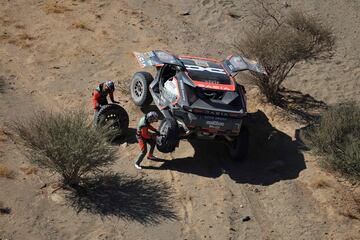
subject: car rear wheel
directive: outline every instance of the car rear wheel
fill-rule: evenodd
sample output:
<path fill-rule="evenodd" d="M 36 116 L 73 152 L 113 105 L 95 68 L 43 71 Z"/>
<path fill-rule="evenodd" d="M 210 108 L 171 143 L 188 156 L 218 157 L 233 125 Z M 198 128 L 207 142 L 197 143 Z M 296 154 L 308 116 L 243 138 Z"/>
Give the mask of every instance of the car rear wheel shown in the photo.
<path fill-rule="evenodd" d="M 173 118 L 166 118 L 162 120 L 160 124 L 159 131 L 161 135 L 157 137 L 156 141 L 156 145 L 158 150 L 163 153 L 166 153 L 173 152 L 178 145 L 179 143 L 179 134 L 178 125 L 175 119 Z"/>
<path fill-rule="evenodd" d="M 243 125 L 241 127 L 240 133 L 236 140 L 229 146 L 229 150 L 230 156 L 231 157 L 233 161 L 241 161 L 245 159 L 248 153 L 249 143 L 249 134 L 248 127 Z"/>
<path fill-rule="evenodd" d="M 145 106 L 149 106 L 152 101 L 152 97 L 149 90 L 150 83 L 154 80 L 151 74 L 147 72 L 138 72 L 136 73 L 135 73 L 131 81 L 130 87 L 130 91 L 133 102 L 138 106 L 144 107 Z"/>

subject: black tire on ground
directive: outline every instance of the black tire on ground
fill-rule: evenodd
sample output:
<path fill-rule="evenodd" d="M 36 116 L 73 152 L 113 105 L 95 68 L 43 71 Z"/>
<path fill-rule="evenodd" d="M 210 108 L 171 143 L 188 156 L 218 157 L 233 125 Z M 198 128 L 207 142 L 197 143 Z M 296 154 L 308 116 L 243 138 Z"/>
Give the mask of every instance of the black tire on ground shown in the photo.
<path fill-rule="evenodd" d="M 241 128 L 240 133 L 236 140 L 229 146 L 229 150 L 230 156 L 233 161 L 241 161 L 245 159 L 248 153 L 249 143 L 249 131 L 247 126 L 242 125 Z"/>
<path fill-rule="evenodd" d="M 161 122 L 159 127 L 159 131 L 161 135 L 162 136 L 158 136 L 156 140 L 156 144 L 157 148 L 160 152 L 165 153 L 173 152 L 178 145 L 179 143 L 179 132 L 178 125 L 175 119 L 173 118 L 164 118 Z"/>
<path fill-rule="evenodd" d="M 151 74 L 147 72 L 136 72 L 133 77 L 131 81 L 130 87 L 130 91 L 133 102 L 138 106 L 144 107 L 149 105 L 152 101 L 152 97 L 149 90 L 149 86 L 152 81 L 153 81 L 153 78 Z"/>
<path fill-rule="evenodd" d="M 114 140 L 116 138 L 121 137 L 125 135 L 128 129 L 129 123 L 129 117 L 125 109 L 122 107 L 116 104 L 110 104 L 102 106 L 97 115 L 96 120 L 96 125 L 99 126 L 108 126 L 114 130 L 114 132 L 112 136 L 111 135 L 111 140 Z"/>

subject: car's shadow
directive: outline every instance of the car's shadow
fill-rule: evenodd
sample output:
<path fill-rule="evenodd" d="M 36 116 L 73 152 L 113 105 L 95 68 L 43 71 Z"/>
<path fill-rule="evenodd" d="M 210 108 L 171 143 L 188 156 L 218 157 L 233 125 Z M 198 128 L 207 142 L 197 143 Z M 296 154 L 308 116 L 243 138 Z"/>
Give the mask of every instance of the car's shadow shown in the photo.
<path fill-rule="evenodd" d="M 259 111 L 250 115 L 251 120 L 247 122 L 250 134 L 250 140 L 249 153 L 246 159 L 237 162 L 230 160 L 226 146 L 222 144 L 214 142 L 201 142 L 191 141 L 190 143 L 194 148 L 195 152 L 194 156 L 164 161 L 160 167 L 146 167 L 149 169 L 166 169 L 208 177 L 215 178 L 227 173 L 230 178 L 239 183 L 246 183 L 264 185 L 270 185 L 281 180 L 292 179 L 297 178 L 302 170 L 306 168 L 303 155 L 300 150 L 298 142 L 289 136 L 273 127 L 269 122 L 266 116 L 263 112 Z"/>
<path fill-rule="evenodd" d="M 119 137 L 113 140 L 112 143 L 112 144 L 116 145 L 120 145 L 124 143 L 132 144 L 137 143 L 136 134 L 136 129 L 134 128 L 129 127 L 126 132 L 125 136 Z"/>

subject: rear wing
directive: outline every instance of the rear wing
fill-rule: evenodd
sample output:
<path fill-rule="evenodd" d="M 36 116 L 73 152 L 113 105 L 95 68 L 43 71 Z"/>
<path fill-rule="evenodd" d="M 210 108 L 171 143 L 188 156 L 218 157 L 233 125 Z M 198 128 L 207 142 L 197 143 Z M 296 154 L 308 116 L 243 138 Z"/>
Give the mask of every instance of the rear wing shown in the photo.
<path fill-rule="evenodd" d="M 252 72 L 260 74 L 267 75 L 267 73 L 265 69 L 260 64 L 253 60 L 248 59 L 242 56 L 237 55 L 239 56 L 230 56 L 225 60 L 222 63 L 223 65 L 231 76 L 235 76 L 239 72 L 248 70 Z"/>
<path fill-rule="evenodd" d="M 154 50 L 152 51 L 143 53 L 137 52 L 133 53 L 138 62 L 142 68 L 155 66 L 155 67 L 164 65 L 165 64 L 169 64 L 177 66 L 184 67 L 183 63 L 175 56 L 166 52 L 158 50 Z"/>

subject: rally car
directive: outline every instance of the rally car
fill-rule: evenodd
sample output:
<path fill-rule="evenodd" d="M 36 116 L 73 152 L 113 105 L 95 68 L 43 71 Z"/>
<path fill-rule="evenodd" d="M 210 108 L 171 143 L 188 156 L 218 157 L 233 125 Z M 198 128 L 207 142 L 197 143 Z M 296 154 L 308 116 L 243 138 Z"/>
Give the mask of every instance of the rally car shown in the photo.
<path fill-rule="evenodd" d="M 265 70 L 257 63 L 239 55 L 231 56 L 222 61 L 206 58 L 190 56 L 176 56 L 165 51 L 155 50 L 145 53 L 133 52 L 142 68 L 149 67 L 156 67 L 156 73 L 155 78 L 148 72 L 136 72 L 131 80 L 130 91 L 133 102 L 140 107 L 144 107 L 154 102 L 157 107 L 164 117 L 159 128 L 161 135 L 157 140 L 157 146 L 158 150 L 165 153 L 174 151 L 180 139 L 193 138 L 213 140 L 221 140 L 227 143 L 230 155 L 235 161 L 246 157 L 248 145 L 248 128 L 242 123 L 247 114 L 245 91 L 244 87 L 236 82 L 234 78 L 237 73 L 248 70 L 256 74 L 266 74 Z"/>

